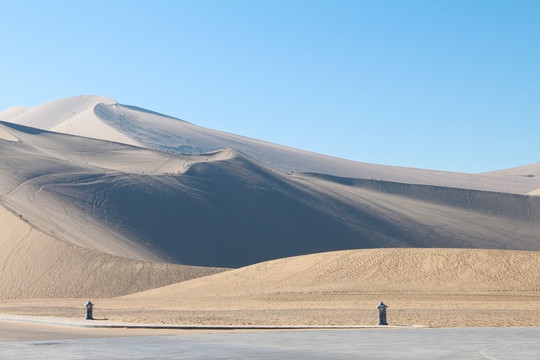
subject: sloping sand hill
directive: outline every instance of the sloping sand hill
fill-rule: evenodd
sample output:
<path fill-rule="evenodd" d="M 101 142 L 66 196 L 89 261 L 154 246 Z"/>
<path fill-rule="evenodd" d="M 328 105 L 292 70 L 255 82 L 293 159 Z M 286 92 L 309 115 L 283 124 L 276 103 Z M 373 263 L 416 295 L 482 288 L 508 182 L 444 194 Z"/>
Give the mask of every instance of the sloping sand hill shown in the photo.
<path fill-rule="evenodd" d="M 335 292 L 355 294 L 365 292 L 393 293 L 406 291 L 455 294 L 455 293 L 468 294 L 510 292 L 520 293 L 539 292 L 540 252 L 464 249 L 424 249 L 406 248 L 404 249 L 377 249 L 353 250 L 313 254 L 269 261 L 211 276 L 144 292 L 128 296 L 131 299 L 141 298 L 150 299 L 173 299 L 190 297 L 190 293 L 202 297 L 253 296 L 267 294 L 294 293 L 320 293 Z"/>
<path fill-rule="evenodd" d="M 78 96 L 74 97 L 61 99 L 50 102 L 31 108 L 14 107 L 0 113 L 0 120 L 7 121 L 35 128 L 81 136 L 96 138 L 133 145 L 142 145 L 129 137 L 108 125 L 99 119 L 94 112 L 94 108 L 99 104 L 114 104 L 115 100 L 100 96 Z"/>
<path fill-rule="evenodd" d="M 0 223 L 2 227 L 0 234 L 0 272 L 2 279 L 0 283 L 0 299 L 4 300 L 11 299 L 89 297 L 95 298 L 119 296 L 140 291 L 222 271 L 223 269 L 186 266 L 127 259 L 84 248 L 58 240 L 32 227 L 24 220 L 0 206 Z"/>
<path fill-rule="evenodd" d="M 113 320 L 172 324 L 289 325 L 375 325 L 377 320 L 376 306 L 383 300 L 389 307 L 388 316 L 390 325 L 416 325 L 440 327 L 457 326 L 540 326 L 540 252 L 461 249 L 368 249 L 314 254 L 271 261 L 113 299 L 94 300 L 96 316 Z M 28 300 L 0 302 L 0 312 L 81 317 L 85 299 L 53 299 L 48 303 Z"/>
<path fill-rule="evenodd" d="M 540 250 L 540 197 L 423 185 L 404 184 L 378 180 L 365 180 L 313 174 L 285 174 L 277 172 L 238 152 L 228 149 L 208 154 L 182 155 L 105 141 L 66 135 L 6 123 L 1 127 L 18 141 L 0 140 L 0 202 L 41 231 L 63 241 L 113 255 L 148 261 L 161 261 L 211 267 L 239 267 L 267 260 L 312 253 L 346 249 L 402 247 L 444 247 Z"/>
<path fill-rule="evenodd" d="M 100 96 L 77 96 L 58 100 L 27 109 L 21 113 L 20 108 L 10 109 L 0 113 L 1 120 L 41 129 L 106 140 L 185 154 L 199 154 L 229 148 L 242 153 L 270 168 L 282 172 L 309 172 L 327 174 L 344 177 L 382 180 L 396 182 L 450 187 L 521 194 L 525 194 L 540 188 L 540 177 L 530 177 L 496 173 L 482 174 L 467 174 L 421 169 L 415 169 L 364 163 L 314 153 L 198 126 L 185 121 L 134 106 L 119 104 L 112 99 Z"/>
<path fill-rule="evenodd" d="M 134 312 L 122 311 L 121 302 L 131 302 L 148 311 L 147 318 L 160 321 L 220 323 L 331 324 L 345 325 L 358 324 L 372 324 L 376 322 L 376 307 L 381 300 L 390 306 L 389 317 L 393 325 L 458 326 L 540 326 L 540 252 L 456 249 L 368 249 L 315 254 L 271 261 L 132 295 L 104 304 L 112 313 L 115 308 L 119 316 L 136 319 Z M 150 302 L 153 307 L 143 307 Z"/>
<path fill-rule="evenodd" d="M 521 177 L 522 178 L 536 178 L 536 179 L 540 178 L 540 163 L 533 163 L 535 164 L 530 164 L 522 166 L 509 169 L 505 169 L 488 173 L 485 174 L 489 175 L 502 176 L 517 178 Z M 540 188 L 531 190 L 526 195 L 535 196 L 540 196 Z"/>
<path fill-rule="evenodd" d="M 34 108 L 13 108 L 0 115 L 0 129 L 0 312 L 80 317 L 82 304 L 91 298 L 96 304 L 96 316 L 113 320 L 197 324 L 362 325 L 375 323 L 377 303 L 388 302 L 390 323 L 436 326 L 540 326 L 540 196 L 540 163 L 486 174 L 462 174 L 374 165 L 334 158 L 204 128 L 148 110 L 118 104 L 109 98 L 85 96 L 64 99 Z"/>
<path fill-rule="evenodd" d="M 381 300 L 389 305 L 389 317 L 394 325 L 413 324 L 431 326 L 540 326 L 540 252 L 457 249 L 369 249 L 316 254 L 271 261 L 132 295 L 104 304 L 107 309 L 118 311 L 118 316 L 135 316 L 134 312 L 123 312 L 121 303 L 128 302 L 148 311 L 147 318 L 157 321 L 196 322 L 303 324 L 373 324 L 376 320 L 376 307 Z M 143 304 L 153 304 L 149 308 Z"/>

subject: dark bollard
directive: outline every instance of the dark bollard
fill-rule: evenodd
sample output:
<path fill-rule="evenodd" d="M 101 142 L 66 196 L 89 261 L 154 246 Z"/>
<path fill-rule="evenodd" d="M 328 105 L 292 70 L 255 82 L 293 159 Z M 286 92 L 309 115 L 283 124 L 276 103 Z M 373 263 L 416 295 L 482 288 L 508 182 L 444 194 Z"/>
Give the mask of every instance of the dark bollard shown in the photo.
<path fill-rule="evenodd" d="M 379 315 L 378 325 L 388 325 L 387 323 L 386 312 L 386 308 L 389 307 L 382 302 L 378 305 L 378 317 Z"/>
<path fill-rule="evenodd" d="M 93 306 L 94 304 L 90 301 L 89 301 L 85 304 L 86 310 L 86 320 L 93 320 L 92 312 L 93 310 Z"/>

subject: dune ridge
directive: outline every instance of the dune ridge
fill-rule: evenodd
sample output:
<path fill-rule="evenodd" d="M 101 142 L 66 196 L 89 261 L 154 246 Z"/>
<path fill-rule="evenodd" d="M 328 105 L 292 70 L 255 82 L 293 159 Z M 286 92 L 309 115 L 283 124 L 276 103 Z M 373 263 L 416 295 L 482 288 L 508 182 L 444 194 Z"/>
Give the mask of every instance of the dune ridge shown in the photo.
<path fill-rule="evenodd" d="M 142 145 L 128 136 L 118 131 L 101 120 L 95 113 L 95 107 L 101 104 L 112 104 L 117 103 L 113 100 L 102 96 L 77 96 L 53 101 L 35 107 L 29 108 L 15 107 L 0 113 L 0 120 L 45 130 L 101 139 L 133 145 Z"/>
<path fill-rule="evenodd" d="M 45 130 L 54 130 L 82 136 L 132 144 L 160 150 L 189 154 L 205 153 L 227 148 L 243 153 L 270 168 L 282 172 L 313 172 L 353 178 L 373 179 L 405 183 L 431 185 L 521 194 L 525 194 L 540 188 L 540 177 L 521 176 L 504 172 L 495 172 L 480 174 L 468 174 L 421 169 L 415 169 L 358 162 L 310 152 L 229 133 L 201 127 L 182 120 L 133 106 L 119 104 L 114 100 L 99 96 L 78 96 L 58 100 L 28 109 L 24 113 L 17 116 L 8 115 L 3 119 L 0 112 L 0 119 Z M 540 164 L 536 164 L 535 168 L 540 170 Z M 83 112 L 87 115 L 79 116 Z"/>

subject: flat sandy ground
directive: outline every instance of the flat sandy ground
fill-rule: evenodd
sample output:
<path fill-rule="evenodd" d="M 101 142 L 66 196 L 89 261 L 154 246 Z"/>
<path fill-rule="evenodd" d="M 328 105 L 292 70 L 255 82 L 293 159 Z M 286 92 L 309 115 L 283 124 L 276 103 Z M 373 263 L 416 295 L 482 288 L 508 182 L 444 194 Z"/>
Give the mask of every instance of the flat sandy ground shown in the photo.
<path fill-rule="evenodd" d="M 276 298 L 253 299 L 247 303 L 234 298 L 224 299 L 220 309 L 197 309 L 195 303 L 193 308 L 168 309 L 157 304 L 133 303 L 115 299 L 95 299 L 94 318 L 115 321 L 124 321 L 141 323 L 229 325 L 377 325 L 377 299 L 383 299 L 389 307 L 387 314 L 389 325 L 416 325 L 432 327 L 540 327 L 540 296 L 533 294 L 529 296 L 499 295 L 438 295 L 369 294 L 357 295 L 330 294 L 320 295 L 293 295 Z M 0 303 L 0 313 L 83 318 L 85 299 L 48 299 L 44 301 L 37 300 L 4 302 Z"/>

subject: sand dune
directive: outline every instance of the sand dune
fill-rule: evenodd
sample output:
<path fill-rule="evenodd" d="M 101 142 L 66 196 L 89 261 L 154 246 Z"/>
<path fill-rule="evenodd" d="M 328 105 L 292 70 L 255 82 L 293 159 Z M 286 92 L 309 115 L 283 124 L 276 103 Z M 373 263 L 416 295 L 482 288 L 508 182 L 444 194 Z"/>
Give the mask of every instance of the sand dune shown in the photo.
<path fill-rule="evenodd" d="M 275 260 L 191 280 L 118 298 L 96 300 L 96 315 L 110 320 L 176 324 L 286 325 L 376 325 L 376 307 L 381 300 L 389 305 L 388 316 L 391 325 L 418 325 L 439 327 L 460 326 L 540 326 L 540 252 L 461 249 L 408 249 L 373 249 L 332 252 Z M 85 299 L 54 299 L 48 304 L 36 300 L 0 301 L 0 312 L 81 317 Z"/>
<path fill-rule="evenodd" d="M 0 120 L 4 121 L 8 121 L 22 114 L 28 110 L 29 109 L 28 107 L 20 106 L 14 106 L 10 108 L 0 112 Z"/>
<path fill-rule="evenodd" d="M 389 316 L 393 324 L 412 324 L 432 326 L 540 326 L 540 284 L 538 280 L 540 273 L 540 252 L 457 249 L 369 249 L 316 254 L 271 261 L 132 295 L 105 303 L 106 310 L 119 316 L 136 320 L 138 315 L 127 310 L 121 303 L 129 302 L 146 311 L 145 317 L 156 321 L 245 323 L 306 324 L 333 324 L 344 325 L 373 323 L 376 317 L 375 307 L 381 299 L 390 305 Z M 149 302 L 153 306 L 145 307 Z"/>
<path fill-rule="evenodd" d="M 111 99 L 99 96 L 79 96 L 58 100 L 25 110 L 22 114 L 9 110 L 0 114 L 0 120 L 7 121 L 42 129 L 62 132 L 70 134 L 143 146 L 148 148 L 187 154 L 205 153 L 227 148 L 243 153 L 270 168 L 282 172 L 312 172 L 352 178 L 372 179 L 399 182 L 521 194 L 525 194 L 540 188 L 540 176 L 532 177 L 496 173 L 482 174 L 467 174 L 421 169 L 414 169 L 365 163 L 342 159 L 292 148 L 242 136 L 200 127 L 185 121 L 134 106 L 122 105 Z"/>
<path fill-rule="evenodd" d="M 70 98 L 57 100 L 31 108 L 27 108 L 15 107 L 0 113 L 0 120 L 6 121 L 31 127 L 41 129 L 88 137 L 96 138 L 133 145 L 141 145 L 129 137 L 125 135 L 102 121 L 95 115 L 94 108 L 99 104 L 106 104 L 115 103 L 115 100 L 100 96 L 78 96 Z"/>
<path fill-rule="evenodd" d="M 296 257 L 273 260 L 225 272 L 211 276 L 130 295 L 125 298 L 152 300 L 174 304 L 180 299 L 199 297 L 219 299 L 237 297 L 254 297 L 264 295 L 329 293 L 358 294 L 365 292 L 372 293 L 421 293 L 476 294 L 503 293 L 540 294 L 540 252 L 464 249 L 407 249 L 372 249 L 343 251 L 313 254 Z"/>
<path fill-rule="evenodd" d="M 435 326 L 540 326 L 540 197 L 536 196 L 540 188 L 540 163 L 484 174 L 464 174 L 366 164 L 312 153 L 200 127 L 178 119 L 97 96 L 67 98 L 29 109 L 17 107 L 0 113 L 0 137 L 0 311 L 77 317 L 86 298 L 98 299 L 99 307 L 109 319 L 145 322 L 259 324 L 364 324 L 372 321 L 374 307 L 382 300 L 390 301 L 396 323 Z M 223 272 L 225 267 L 238 269 Z"/>
<path fill-rule="evenodd" d="M 324 175 L 277 172 L 240 153 L 230 150 L 198 155 L 183 155 L 39 130 L 3 122 L 2 127 L 20 140 L 0 143 L 0 165 L 2 169 L 0 185 L 1 203 L 23 216 L 33 226 L 63 241 L 114 255 L 149 261 L 161 261 L 212 267 L 238 267 L 272 259 L 312 253 L 346 249 L 394 247 L 444 247 L 540 250 L 540 198 L 529 196 L 422 185 L 403 184 L 377 180 L 361 180 Z"/>
<path fill-rule="evenodd" d="M 485 174 L 492 174 L 508 176 L 522 177 L 531 178 L 540 177 L 540 162 L 535 163 L 517 167 L 508 169 L 504 169 L 487 173 Z"/>
<path fill-rule="evenodd" d="M 10 141 L 18 141 L 17 137 L 13 136 L 7 129 L 0 127 L 0 139 Z"/>
<path fill-rule="evenodd" d="M 24 220 L 0 206 L 0 223 L 2 227 L 0 234 L 0 271 L 2 278 L 0 285 L 0 300 L 19 299 L 68 297 L 90 297 L 94 298 L 118 296 L 177 282 L 222 271 L 221 269 L 186 266 L 142 261 L 112 256 L 104 253 L 79 247 L 56 239 L 32 227 Z"/>

